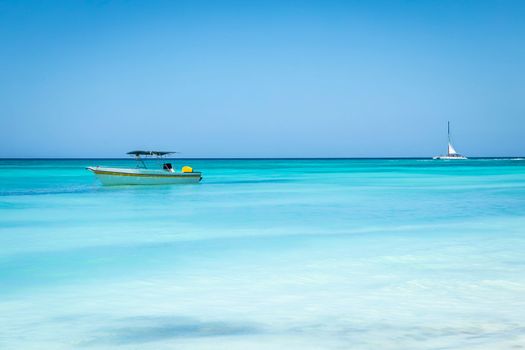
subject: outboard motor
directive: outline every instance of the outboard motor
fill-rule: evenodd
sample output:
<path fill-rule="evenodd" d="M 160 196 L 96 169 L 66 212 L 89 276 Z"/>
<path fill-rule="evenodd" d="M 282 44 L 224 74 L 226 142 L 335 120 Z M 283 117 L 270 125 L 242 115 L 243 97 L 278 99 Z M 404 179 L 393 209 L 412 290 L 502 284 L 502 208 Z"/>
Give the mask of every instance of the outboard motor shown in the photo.
<path fill-rule="evenodd" d="M 163 169 L 167 171 L 172 172 L 174 171 L 172 167 L 172 164 L 170 163 L 164 163 L 163 165 Z"/>

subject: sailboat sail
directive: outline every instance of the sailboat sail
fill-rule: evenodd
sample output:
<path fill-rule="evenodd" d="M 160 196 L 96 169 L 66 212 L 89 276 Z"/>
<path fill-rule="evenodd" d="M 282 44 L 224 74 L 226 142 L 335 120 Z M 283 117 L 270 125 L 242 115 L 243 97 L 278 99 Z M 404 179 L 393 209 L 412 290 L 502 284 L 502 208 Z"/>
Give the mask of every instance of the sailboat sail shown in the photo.
<path fill-rule="evenodd" d="M 450 134 L 450 122 L 448 122 L 447 125 L 448 143 L 448 155 L 456 155 L 457 153 L 453 146 L 452 146 Z"/>
<path fill-rule="evenodd" d="M 457 153 L 456 151 L 450 142 L 448 144 L 448 154 L 451 155 L 456 155 Z"/>

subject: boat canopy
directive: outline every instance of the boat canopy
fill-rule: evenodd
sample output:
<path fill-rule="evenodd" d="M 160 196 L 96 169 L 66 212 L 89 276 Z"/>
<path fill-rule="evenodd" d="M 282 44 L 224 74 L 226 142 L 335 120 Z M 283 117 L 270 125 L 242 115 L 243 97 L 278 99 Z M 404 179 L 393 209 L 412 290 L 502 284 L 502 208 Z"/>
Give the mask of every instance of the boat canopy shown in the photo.
<path fill-rule="evenodd" d="M 133 151 L 127 152 L 128 155 L 133 155 L 137 157 L 140 156 L 163 156 L 169 154 L 177 153 L 178 152 L 170 151 L 150 151 L 137 150 Z"/>

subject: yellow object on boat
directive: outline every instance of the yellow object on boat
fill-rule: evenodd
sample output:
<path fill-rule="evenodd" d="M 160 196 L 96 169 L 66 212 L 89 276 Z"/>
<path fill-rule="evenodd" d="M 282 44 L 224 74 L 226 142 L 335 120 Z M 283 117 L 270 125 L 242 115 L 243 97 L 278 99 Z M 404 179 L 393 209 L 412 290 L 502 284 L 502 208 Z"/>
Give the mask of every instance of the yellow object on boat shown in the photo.
<path fill-rule="evenodd" d="M 185 173 L 192 173 L 193 171 L 192 167 L 187 166 L 183 166 L 182 168 L 182 172 Z"/>

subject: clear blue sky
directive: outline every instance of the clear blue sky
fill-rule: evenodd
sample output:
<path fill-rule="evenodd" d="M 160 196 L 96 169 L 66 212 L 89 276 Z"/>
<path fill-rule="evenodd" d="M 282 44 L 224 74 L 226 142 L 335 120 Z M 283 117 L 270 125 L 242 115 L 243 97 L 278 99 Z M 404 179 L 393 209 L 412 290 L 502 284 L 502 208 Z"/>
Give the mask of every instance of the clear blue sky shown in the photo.
<path fill-rule="evenodd" d="M 525 1 L 204 1 L 0 1 L 0 157 L 117 157 L 131 149 L 142 148 L 178 150 L 186 157 L 336 157 L 431 156 L 446 151 L 446 122 L 451 119 L 456 149 L 470 156 L 525 155 Z"/>

